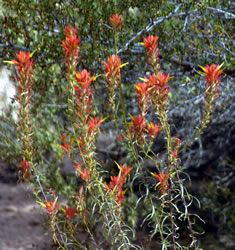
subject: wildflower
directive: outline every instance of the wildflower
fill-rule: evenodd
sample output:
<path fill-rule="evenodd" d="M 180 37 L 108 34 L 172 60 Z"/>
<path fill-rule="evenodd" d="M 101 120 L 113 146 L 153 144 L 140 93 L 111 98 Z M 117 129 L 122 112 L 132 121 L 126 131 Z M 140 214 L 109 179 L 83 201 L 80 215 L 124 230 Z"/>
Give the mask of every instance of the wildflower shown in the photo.
<path fill-rule="evenodd" d="M 60 205 L 57 205 L 56 207 L 57 198 L 55 198 L 53 202 L 49 201 L 45 201 L 44 203 L 46 207 L 46 208 L 50 215 L 55 215 L 57 211 L 58 210 Z"/>
<path fill-rule="evenodd" d="M 21 177 L 22 176 L 24 180 L 29 180 L 30 176 L 30 163 L 25 160 L 23 161 L 21 161 L 20 165 L 21 165 L 19 169 L 21 173 Z"/>
<path fill-rule="evenodd" d="M 134 115 L 133 119 L 133 123 L 134 129 L 137 134 L 143 134 L 145 131 L 145 127 L 146 123 L 144 117 L 143 117 L 140 115 L 139 114 L 136 118 Z"/>
<path fill-rule="evenodd" d="M 77 72 L 76 75 L 76 82 L 78 83 L 79 87 L 83 89 L 88 89 L 86 88 L 90 87 L 91 83 L 94 79 L 94 76 L 90 77 L 90 72 L 89 72 L 86 70 L 82 70 L 81 72 Z M 76 86 L 77 85 L 73 86 L 76 87 Z"/>
<path fill-rule="evenodd" d="M 157 42 L 159 38 L 160 37 L 156 36 L 149 35 L 147 38 L 143 37 L 144 43 L 145 48 L 148 50 L 147 55 L 148 55 L 157 61 L 159 60 L 159 52 L 157 46 L 158 45 Z"/>
<path fill-rule="evenodd" d="M 72 28 L 71 26 L 66 26 L 65 30 L 66 40 L 61 42 L 64 48 L 64 53 L 67 58 L 67 62 L 66 62 L 69 66 L 71 63 L 71 61 L 73 61 L 75 58 L 75 64 L 77 65 L 79 53 L 79 49 L 80 37 L 77 37 L 77 34 L 78 32 L 76 28 Z M 71 58 L 72 60 L 70 60 Z"/>
<path fill-rule="evenodd" d="M 201 67 L 205 73 L 205 77 L 206 81 L 210 84 L 215 83 L 219 83 L 220 81 L 220 75 L 222 74 L 223 70 L 222 68 L 221 70 L 222 65 L 223 64 L 219 65 L 211 64 L 213 65 L 206 65 L 204 69 L 204 67 Z"/>
<path fill-rule="evenodd" d="M 88 122 L 88 134 L 89 136 L 93 134 L 97 134 L 96 133 L 102 122 L 102 118 L 103 120 L 102 116 L 100 120 L 99 121 L 98 117 L 94 117 L 94 119 L 92 116 Z"/>
<path fill-rule="evenodd" d="M 68 220 L 71 221 L 73 217 L 76 213 L 76 209 L 68 207 L 65 206 L 65 214 Z"/>
<path fill-rule="evenodd" d="M 27 74 L 32 68 L 33 59 L 29 59 L 31 58 L 31 54 L 30 52 L 20 51 L 16 56 L 18 60 L 12 59 L 14 60 L 11 60 L 14 64 L 18 66 L 18 69 L 19 75 L 23 70 L 24 74 Z"/>
<path fill-rule="evenodd" d="M 87 170 L 85 167 L 84 170 L 81 170 L 81 167 L 83 163 L 80 163 L 80 164 L 76 162 L 76 165 L 73 166 L 76 168 L 80 175 L 82 179 L 88 183 L 89 184 L 91 183 L 90 174 L 90 170 Z"/>
<path fill-rule="evenodd" d="M 155 173 L 154 172 L 155 177 L 159 180 L 160 184 L 160 191 L 162 194 L 166 193 L 167 188 L 168 190 L 169 182 L 168 184 L 169 180 L 169 174 L 165 172 L 160 172 L 159 174 Z"/>
<path fill-rule="evenodd" d="M 63 144 L 64 145 L 60 144 L 58 145 L 65 151 L 63 152 L 70 153 L 71 151 L 72 140 L 71 138 L 69 143 L 66 142 L 67 136 L 67 131 L 63 136 L 63 133 L 60 137 L 61 140 Z"/>
<path fill-rule="evenodd" d="M 161 129 L 160 125 L 159 124 L 155 124 L 151 122 L 150 122 L 147 127 L 148 132 L 151 139 L 152 140 L 154 140 L 157 136 Z"/>
<path fill-rule="evenodd" d="M 112 17 L 109 18 L 110 21 L 114 30 L 116 31 L 122 28 L 123 23 L 122 22 L 122 16 L 117 14 L 113 14 Z"/>
<path fill-rule="evenodd" d="M 147 112 L 148 108 L 148 102 L 150 98 L 150 93 L 149 84 L 145 83 L 138 83 L 140 84 L 136 84 L 135 87 L 137 95 L 139 107 L 143 117 L 144 116 L 145 116 Z"/>
<path fill-rule="evenodd" d="M 153 106 L 158 109 L 161 108 L 164 110 L 166 109 L 167 101 L 168 97 L 169 87 L 166 85 L 170 78 L 170 74 L 168 73 L 167 75 L 160 73 L 155 76 L 155 74 L 149 74 L 148 79 L 146 76 L 145 78 L 147 83 L 149 84 L 151 99 Z"/>
<path fill-rule="evenodd" d="M 201 69 L 205 72 L 205 78 L 207 82 L 205 94 L 205 99 L 210 98 L 210 97 L 215 99 L 219 97 L 219 91 L 220 77 L 221 73 L 222 75 L 223 69 L 221 69 L 222 65 L 223 64 L 219 65 L 211 64 L 213 65 L 206 65 L 205 68 L 201 66 L 200 65 Z"/>
<path fill-rule="evenodd" d="M 125 163 L 124 165 L 120 164 L 120 168 L 122 175 L 124 178 L 128 177 L 129 174 L 131 170 L 131 167 L 128 167 Z"/>
<path fill-rule="evenodd" d="M 172 160 L 176 159 L 178 155 L 178 150 L 177 149 L 175 150 L 170 150 L 170 153 L 172 157 Z"/>
<path fill-rule="evenodd" d="M 117 55 L 113 55 L 109 57 L 108 58 L 107 62 L 104 61 L 103 64 L 104 62 L 106 76 L 108 80 L 108 82 L 107 87 L 111 87 L 113 86 L 117 87 L 119 85 L 120 81 L 120 73 L 121 59 L 116 56 Z"/>
<path fill-rule="evenodd" d="M 166 74 L 168 75 L 162 73 L 158 73 L 157 76 L 158 83 L 161 87 L 165 87 L 165 86 L 169 80 L 170 78 L 170 73 Z"/>

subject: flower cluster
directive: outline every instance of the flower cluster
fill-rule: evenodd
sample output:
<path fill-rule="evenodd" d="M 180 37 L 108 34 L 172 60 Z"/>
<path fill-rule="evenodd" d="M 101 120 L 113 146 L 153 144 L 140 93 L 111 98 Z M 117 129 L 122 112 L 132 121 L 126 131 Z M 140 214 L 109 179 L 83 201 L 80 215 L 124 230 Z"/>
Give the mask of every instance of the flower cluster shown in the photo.
<path fill-rule="evenodd" d="M 122 28 L 123 23 L 122 22 L 122 16 L 117 14 L 113 14 L 112 17 L 109 18 L 110 21 L 114 30 L 117 31 Z"/>
<path fill-rule="evenodd" d="M 91 183 L 90 172 L 91 172 L 90 169 L 88 171 L 85 167 L 83 171 L 81 168 L 81 167 L 83 164 L 83 162 L 79 164 L 77 161 L 75 166 L 74 164 L 74 167 L 79 173 L 82 179 L 88 183 L 86 184 L 90 184 Z"/>
<path fill-rule="evenodd" d="M 20 172 L 24 180 L 28 181 L 30 176 L 30 163 L 32 162 L 33 146 L 32 138 L 31 137 L 32 133 L 31 122 L 30 107 L 32 92 L 32 84 L 33 86 L 32 76 L 34 71 L 33 68 L 33 59 L 31 59 L 31 54 L 28 52 L 20 51 L 17 55 L 16 53 L 17 60 L 13 59 L 11 62 L 17 66 L 17 70 L 18 74 L 15 78 L 19 84 L 16 88 L 16 93 L 15 100 L 19 103 L 18 120 L 19 120 L 18 125 L 19 130 L 21 134 L 20 136 L 22 143 L 21 147 L 23 152 L 23 157 L 24 161 L 21 162 Z"/>
<path fill-rule="evenodd" d="M 146 54 L 150 57 L 150 60 L 153 67 L 155 73 L 158 73 L 160 69 L 159 60 L 160 62 L 159 55 L 159 51 L 157 42 L 159 37 L 157 36 L 155 36 L 149 35 L 147 38 L 143 37 L 144 43 L 144 45 L 147 50 Z"/>
<path fill-rule="evenodd" d="M 73 70 L 75 70 L 78 62 L 79 56 L 79 49 L 80 37 L 77 37 L 78 32 L 76 28 L 72 28 L 72 27 L 68 25 L 65 29 L 65 37 L 66 35 L 65 41 L 62 41 L 62 44 L 64 48 L 64 52 L 65 56 L 66 57 L 65 62 L 69 68 L 73 67 Z"/>
<path fill-rule="evenodd" d="M 83 120 L 82 121 L 82 126 L 87 122 L 90 115 L 91 110 L 91 106 L 93 99 L 92 97 L 93 89 L 90 87 L 93 80 L 94 80 L 94 76 L 90 77 L 90 73 L 86 70 L 82 70 L 81 72 L 77 72 L 76 75 L 76 84 L 73 86 L 75 90 L 75 103 L 76 115 L 79 121 Z"/>
<path fill-rule="evenodd" d="M 122 205 L 124 197 L 123 185 L 124 185 L 129 174 L 131 170 L 131 168 L 127 166 L 125 165 L 127 164 L 121 165 L 120 163 L 120 172 L 118 176 L 111 176 L 111 180 L 108 186 L 106 182 L 104 183 L 105 185 L 106 191 L 112 196 L 113 196 L 118 204 Z"/>
<path fill-rule="evenodd" d="M 150 91 L 149 84 L 147 83 L 140 83 L 135 85 L 135 88 L 138 100 L 138 105 L 142 116 L 143 116 L 144 118 L 148 111 L 148 103 L 150 99 Z"/>
<path fill-rule="evenodd" d="M 219 97 L 219 90 L 220 80 L 220 76 L 222 73 L 223 72 L 222 65 L 223 64 L 219 65 L 211 64 L 213 65 L 206 65 L 205 67 L 201 67 L 201 68 L 204 72 L 206 81 L 207 81 L 205 95 L 205 99 L 212 97 L 215 99 Z"/>
<path fill-rule="evenodd" d="M 63 136 L 63 133 L 60 137 L 60 138 L 62 142 L 63 143 L 58 145 L 64 150 L 65 154 L 66 152 L 69 156 L 71 152 L 72 143 L 72 139 L 71 138 L 69 143 L 66 142 L 66 141 L 68 133 L 66 132 Z"/>
<path fill-rule="evenodd" d="M 119 84 L 120 84 L 121 74 L 120 76 L 121 59 L 116 56 L 117 55 L 113 55 L 109 57 L 108 56 L 107 62 L 103 61 L 105 68 L 106 84 L 109 94 L 109 103 L 112 109 L 113 114 L 115 111 L 115 99 L 116 95 L 115 91 Z"/>
<path fill-rule="evenodd" d="M 162 195 L 166 193 L 169 186 L 169 173 L 165 172 L 160 172 L 159 174 L 155 173 L 154 174 L 155 177 L 157 178 L 160 183 L 159 182 L 160 187 L 161 188 L 159 188 Z"/>
<path fill-rule="evenodd" d="M 23 161 L 21 161 L 19 170 L 20 174 L 20 178 L 21 178 L 26 181 L 29 181 L 31 174 L 30 163 L 25 160 Z"/>
<path fill-rule="evenodd" d="M 65 206 L 65 214 L 68 221 L 71 221 L 72 219 L 75 215 L 77 211 L 76 210 L 76 209 L 68 207 Z"/>
<path fill-rule="evenodd" d="M 59 204 L 57 205 L 56 206 L 57 201 L 57 197 L 56 196 L 55 191 L 51 190 L 52 195 L 53 193 L 54 198 L 53 202 L 49 201 L 46 200 L 44 203 L 46 207 L 47 210 L 51 216 L 55 216 L 60 206 Z"/>

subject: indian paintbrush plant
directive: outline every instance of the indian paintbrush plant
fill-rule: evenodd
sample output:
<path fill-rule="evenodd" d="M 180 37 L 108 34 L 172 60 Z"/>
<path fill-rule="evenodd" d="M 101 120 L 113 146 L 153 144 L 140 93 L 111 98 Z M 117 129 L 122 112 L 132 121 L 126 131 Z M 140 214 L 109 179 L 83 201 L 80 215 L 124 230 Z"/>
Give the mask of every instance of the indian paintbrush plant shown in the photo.
<path fill-rule="evenodd" d="M 77 27 L 66 26 L 65 31 L 65 39 L 62 43 L 66 68 L 67 88 L 67 109 L 70 125 L 59 138 L 58 145 L 73 161 L 75 174 L 80 181 L 74 195 L 67 194 L 66 201 L 67 205 L 60 204 L 60 195 L 40 183 L 39 164 L 34 161 L 33 136 L 33 130 L 31 120 L 31 101 L 33 80 L 33 53 L 20 51 L 11 62 L 17 66 L 16 87 L 17 91 L 16 99 L 19 104 L 18 117 L 18 138 L 21 144 L 22 158 L 19 168 L 21 179 L 31 183 L 34 187 L 37 202 L 48 211 L 49 217 L 48 221 L 53 235 L 53 239 L 60 249 L 71 249 L 71 245 L 78 249 L 87 249 L 79 234 L 81 227 L 85 229 L 94 248 L 101 249 L 102 242 L 95 236 L 93 220 L 102 223 L 103 235 L 108 243 L 110 249 L 144 249 L 141 245 L 135 243 L 135 228 L 131 227 L 125 219 L 124 208 L 127 194 L 133 191 L 133 183 L 139 180 L 144 188 L 140 193 L 136 206 L 128 209 L 135 209 L 149 204 L 142 224 L 147 223 L 151 230 L 151 237 L 156 236 L 163 249 L 200 249 L 198 242 L 198 233 L 193 226 L 201 218 L 190 211 L 190 204 L 199 201 L 186 190 L 184 174 L 179 157 L 180 153 L 197 138 L 210 121 L 215 99 L 219 97 L 219 87 L 222 65 L 201 67 L 204 71 L 206 82 L 204 100 L 205 107 L 200 127 L 191 142 L 183 142 L 176 136 L 172 136 L 168 116 L 168 96 L 170 89 L 167 84 L 172 79 L 169 73 L 162 73 L 160 65 L 158 42 L 158 36 L 151 36 L 143 37 L 143 45 L 146 49 L 148 60 L 152 67 L 152 73 L 139 80 L 143 81 L 134 85 L 138 101 L 139 115 L 133 115 L 129 114 L 131 119 L 128 120 L 124 101 L 121 74 L 121 69 L 127 64 L 122 64 L 121 59 L 118 55 L 118 40 L 123 24 L 121 15 L 116 14 L 109 18 L 114 32 L 115 48 L 115 54 L 108 57 L 104 62 L 104 75 L 92 76 L 90 72 L 85 69 L 78 71 L 80 44 Z M 102 170 L 102 162 L 98 161 L 96 154 L 96 142 L 102 126 L 109 119 L 115 124 L 122 145 L 131 156 L 131 160 L 127 160 L 127 165 L 115 162 L 119 170 L 118 175 L 112 175 L 108 181 L 106 172 Z M 94 84 L 98 77 L 104 78 L 107 90 L 112 115 L 107 117 L 105 115 L 93 116 L 94 90 Z M 167 152 L 167 160 L 162 160 L 152 149 L 152 144 L 157 139 L 159 132 L 164 134 Z M 180 236 L 182 222 L 187 226 L 189 242 L 183 245 Z M 159 122 L 155 123 L 147 119 L 150 105 L 154 110 Z M 151 159 L 155 165 L 155 171 L 151 172 L 144 164 L 144 159 Z M 76 154 L 81 156 L 80 163 L 75 160 Z M 116 105 L 119 98 L 120 106 Z"/>

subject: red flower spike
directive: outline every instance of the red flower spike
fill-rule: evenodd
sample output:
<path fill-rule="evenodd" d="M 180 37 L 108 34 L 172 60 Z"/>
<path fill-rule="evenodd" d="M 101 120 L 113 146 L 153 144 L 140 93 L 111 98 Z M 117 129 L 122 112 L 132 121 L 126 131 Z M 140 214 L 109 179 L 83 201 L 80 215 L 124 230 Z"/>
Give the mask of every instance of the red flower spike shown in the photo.
<path fill-rule="evenodd" d="M 145 48 L 150 51 L 154 52 L 156 50 L 157 46 L 157 41 L 159 38 L 160 37 L 156 36 L 149 35 L 147 38 L 143 37 L 144 43 Z"/>
<path fill-rule="evenodd" d="M 96 133 L 97 130 L 98 132 L 98 129 L 100 126 L 102 122 L 103 117 L 102 116 L 100 120 L 99 121 L 98 117 L 94 117 L 94 119 L 92 116 L 88 122 L 88 134 L 89 136 Z"/>
<path fill-rule="evenodd" d="M 76 167 L 74 164 L 74 166 L 77 170 L 79 173 L 82 179 L 88 183 L 89 184 L 91 183 L 90 174 L 90 170 L 88 170 L 84 168 L 84 170 L 81 170 L 81 167 L 83 163 L 80 163 L 80 164 L 76 162 Z"/>
<path fill-rule="evenodd" d="M 58 209 L 59 209 L 59 205 L 56 206 L 57 198 L 55 198 L 53 202 L 47 201 L 44 202 L 45 205 L 47 210 L 50 214 L 51 215 L 55 215 Z"/>
<path fill-rule="evenodd" d="M 116 198 L 116 202 L 120 204 L 122 206 L 124 198 L 124 192 L 121 188 L 117 193 Z"/>
<path fill-rule="evenodd" d="M 154 172 L 155 177 L 159 180 L 160 184 L 160 191 L 162 194 L 166 193 L 167 188 L 168 190 L 169 182 L 168 184 L 169 180 L 169 174 L 164 172 L 160 172 L 159 174 L 155 173 Z"/>
<path fill-rule="evenodd" d="M 25 160 L 23 161 L 21 161 L 20 165 L 21 165 L 19 169 L 21 173 L 20 174 L 23 178 L 24 180 L 28 180 L 30 176 L 30 163 Z"/>
<path fill-rule="evenodd" d="M 116 56 L 117 55 L 113 55 L 109 57 L 108 58 L 107 62 L 104 61 L 103 64 L 104 62 L 106 76 L 109 82 L 108 86 L 106 87 L 111 87 L 115 79 L 119 81 L 116 84 L 116 88 L 119 85 L 120 73 L 121 59 Z"/>
<path fill-rule="evenodd" d="M 158 83 L 161 87 L 165 87 L 165 86 L 169 80 L 170 78 L 170 73 L 166 74 L 168 75 L 161 73 L 157 74 L 157 76 Z"/>
<path fill-rule="evenodd" d="M 122 174 L 124 178 L 127 178 L 131 170 L 131 167 L 128 167 L 125 163 L 124 165 L 120 164 L 120 169 Z"/>
<path fill-rule="evenodd" d="M 29 65 L 29 64 L 31 65 L 33 61 L 33 59 L 30 60 L 31 57 L 31 53 L 29 52 L 21 51 L 17 54 L 16 55 L 16 56 L 18 60 L 14 60 L 16 59 L 11 60 L 14 64 L 21 68 L 22 68 Z"/>
<path fill-rule="evenodd" d="M 114 30 L 116 31 L 122 28 L 123 23 L 122 22 L 122 16 L 117 14 L 113 14 L 112 17 L 109 18 L 110 21 Z"/>
<path fill-rule="evenodd" d="M 173 159 L 176 159 L 178 155 L 178 150 L 177 149 L 175 150 L 170 150 L 170 153 Z"/>
<path fill-rule="evenodd" d="M 77 212 L 76 209 L 67 207 L 65 207 L 65 212 L 66 218 L 70 221 L 71 221 L 73 217 L 76 213 Z"/>
<path fill-rule="evenodd" d="M 68 25 L 65 27 L 64 33 L 65 32 L 66 37 L 69 37 L 71 35 L 77 35 L 78 33 L 78 31 L 76 27 L 74 28 Z"/>
<path fill-rule="evenodd" d="M 221 70 L 222 65 L 217 65 L 213 64 L 211 65 L 206 65 L 205 68 L 201 67 L 205 73 L 205 77 L 206 81 L 210 84 L 215 83 L 220 83 L 220 75 L 222 74 L 223 70 L 222 68 Z"/>
<path fill-rule="evenodd" d="M 76 28 L 72 28 L 71 26 L 67 26 L 65 29 L 66 40 L 61 42 L 64 48 L 64 53 L 67 58 L 67 64 L 71 63 L 69 58 L 71 55 L 73 60 L 75 57 L 76 61 L 79 55 L 79 49 L 80 37 L 77 37 L 77 33 L 78 33 Z"/>
<path fill-rule="evenodd" d="M 148 132 L 150 137 L 152 140 L 156 138 L 161 129 L 160 124 L 155 124 L 151 122 L 150 122 L 147 127 Z"/>
<path fill-rule="evenodd" d="M 89 72 L 86 70 L 82 70 L 81 72 L 77 72 L 76 76 L 76 80 L 79 86 L 83 89 L 88 89 L 86 88 L 90 87 L 91 83 L 94 79 L 94 76 L 90 77 L 90 72 Z M 76 86 L 75 84 L 74 86 Z"/>
<path fill-rule="evenodd" d="M 140 115 L 136 116 L 138 117 L 133 117 L 133 124 L 135 132 L 138 134 L 141 133 L 139 134 L 144 134 L 145 130 L 146 123 L 144 117 L 143 117 Z"/>

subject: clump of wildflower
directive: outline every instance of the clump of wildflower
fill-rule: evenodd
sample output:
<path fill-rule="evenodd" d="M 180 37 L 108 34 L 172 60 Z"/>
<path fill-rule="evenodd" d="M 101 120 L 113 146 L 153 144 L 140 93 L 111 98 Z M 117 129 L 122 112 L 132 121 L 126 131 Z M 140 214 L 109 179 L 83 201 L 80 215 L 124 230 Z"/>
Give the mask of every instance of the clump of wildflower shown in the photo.
<path fill-rule="evenodd" d="M 123 25 L 122 20 L 122 16 L 117 14 L 113 14 L 112 17 L 109 18 L 110 21 L 114 30 L 117 31 L 122 28 Z"/>

